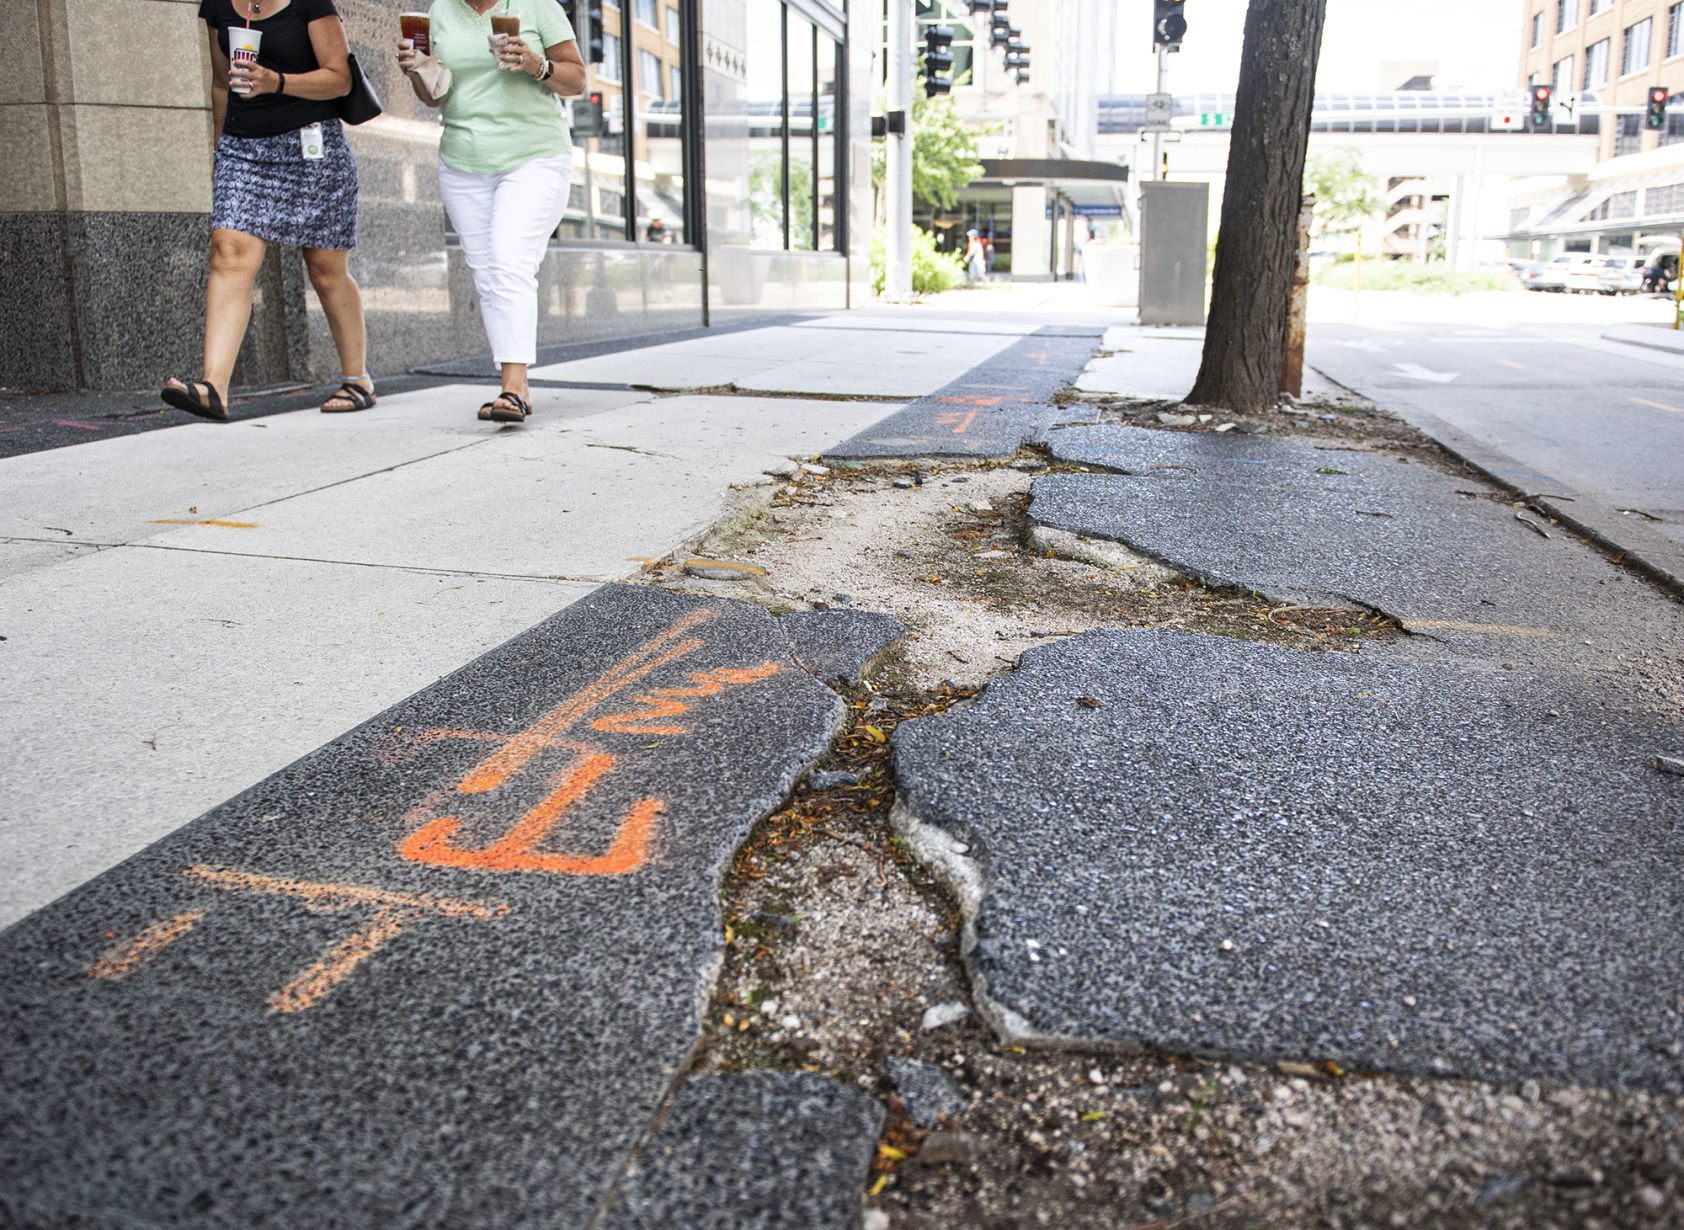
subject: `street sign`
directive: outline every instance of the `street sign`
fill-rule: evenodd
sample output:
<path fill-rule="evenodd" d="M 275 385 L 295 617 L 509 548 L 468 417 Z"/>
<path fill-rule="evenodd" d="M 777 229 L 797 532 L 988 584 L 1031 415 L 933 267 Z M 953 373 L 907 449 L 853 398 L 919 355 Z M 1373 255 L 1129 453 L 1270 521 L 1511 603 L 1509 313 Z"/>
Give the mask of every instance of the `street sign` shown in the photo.
<path fill-rule="evenodd" d="M 1199 113 L 1198 120 L 1200 127 L 1226 127 L 1229 123 L 1229 118 L 1225 113 L 1215 112 Z"/>
<path fill-rule="evenodd" d="M 1168 93 L 1151 93 L 1146 96 L 1146 113 L 1145 132 L 1161 132 L 1170 130 L 1173 107 L 1173 96 Z"/>

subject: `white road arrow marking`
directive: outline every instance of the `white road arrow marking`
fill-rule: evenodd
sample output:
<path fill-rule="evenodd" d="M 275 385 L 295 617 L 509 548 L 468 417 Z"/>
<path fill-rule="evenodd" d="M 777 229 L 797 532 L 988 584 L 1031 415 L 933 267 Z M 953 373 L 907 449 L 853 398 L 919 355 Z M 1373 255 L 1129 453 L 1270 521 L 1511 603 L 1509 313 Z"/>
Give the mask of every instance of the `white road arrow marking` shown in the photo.
<path fill-rule="evenodd" d="M 1370 352 L 1376 352 L 1403 344 L 1397 341 L 1385 341 L 1374 339 L 1361 339 L 1357 340 L 1343 340 L 1334 344 L 1347 348 Z"/>
<path fill-rule="evenodd" d="M 1447 383 L 1457 378 L 1460 372 L 1440 372 L 1412 363 L 1399 363 L 1394 365 L 1399 373 L 1409 378 L 1440 383 Z"/>

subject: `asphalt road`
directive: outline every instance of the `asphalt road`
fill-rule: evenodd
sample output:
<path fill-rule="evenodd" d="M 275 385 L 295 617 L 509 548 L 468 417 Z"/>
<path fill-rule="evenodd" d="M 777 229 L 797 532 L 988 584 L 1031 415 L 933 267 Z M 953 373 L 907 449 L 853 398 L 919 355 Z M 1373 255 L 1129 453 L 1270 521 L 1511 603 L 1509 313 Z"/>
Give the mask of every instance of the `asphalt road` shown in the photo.
<path fill-rule="evenodd" d="M 1319 324 L 1313 329 L 1306 359 L 1323 373 L 1406 417 L 1411 410 L 1430 412 L 1523 464 L 1513 478 L 1530 491 L 1582 493 L 1684 544 L 1684 356 L 1601 340 L 1599 325 L 1534 323 L 1444 324 L 1387 321 Z"/>

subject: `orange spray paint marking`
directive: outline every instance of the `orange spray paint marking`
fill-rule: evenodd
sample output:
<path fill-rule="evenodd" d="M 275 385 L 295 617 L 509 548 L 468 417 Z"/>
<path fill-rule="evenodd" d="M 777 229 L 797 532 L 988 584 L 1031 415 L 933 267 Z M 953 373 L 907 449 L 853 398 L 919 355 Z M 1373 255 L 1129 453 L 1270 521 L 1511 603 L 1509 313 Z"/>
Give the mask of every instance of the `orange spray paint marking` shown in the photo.
<path fill-rule="evenodd" d="M 155 519 L 148 522 L 152 524 L 167 524 L 213 526 L 232 528 L 258 528 L 257 523 L 249 523 L 221 520 L 165 519 Z"/>
<path fill-rule="evenodd" d="M 542 872 L 581 875 L 615 875 L 634 870 L 646 860 L 655 817 L 662 806 L 658 799 L 641 799 L 631 808 L 608 852 L 598 857 L 540 853 L 535 848 L 560 822 L 567 809 L 586 795 L 615 765 L 616 756 L 580 747 L 582 756 L 563 782 L 494 844 L 480 849 L 462 849 L 449 842 L 462 823 L 458 817 L 436 817 L 399 844 L 398 855 L 412 861 L 482 870 Z"/>
<path fill-rule="evenodd" d="M 481 793 L 499 787 L 546 749 L 567 748 L 579 754 L 575 764 L 551 791 L 496 841 L 474 850 L 453 842 L 464 821 L 453 815 L 433 816 L 451 792 L 440 792 L 410 810 L 404 820 L 422 825 L 396 847 L 400 856 L 411 861 L 482 870 L 540 872 L 577 875 L 619 875 L 635 870 L 648 860 L 655 822 L 664 804 L 656 798 L 638 799 L 628 810 L 608 851 L 597 856 L 543 852 L 539 848 L 563 821 L 569 808 L 582 801 L 618 763 L 617 757 L 593 747 L 567 742 L 560 737 L 597 707 L 648 674 L 701 647 L 701 640 L 679 638 L 715 613 L 704 608 L 683 617 L 524 730 L 512 736 L 489 736 L 482 732 L 429 731 L 416 738 L 494 738 L 502 744 L 463 776 L 453 791 L 462 794 Z M 690 687 L 653 690 L 633 697 L 639 708 L 594 721 L 594 729 L 647 736 L 687 733 L 687 727 L 653 724 L 686 713 L 690 699 L 715 695 L 728 685 L 749 684 L 779 673 L 783 664 L 770 660 L 753 668 L 726 668 L 689 673 Z"/>
<path fill-rule="evenodd" d="M 964 434 L 967 429 L 977 417 L 977 410 L 971 410 L 962 415 L 957 412 L 946 412 L 936 415 L 934 420 L 937 424 L 945 426 L 952 426 L 952 434 Z"/>
<path fill-rule="evenodd" d="M 188 932 L 203 915 L 202 910 L 189 910 L 169 919 L 158 922 L 144 929 L 132 938 L 101 955 L 87 971 L 90 977 L 106 980 L 118 979 L 143 967 L 172 943 Z"/>
<path fill-rule="evenodd" d="M 593 721 L 593 728 L 603 732 L 673 735 L 687 733 L 687 728 L 669 726 L 657 727 L 642 724 L 655 719 L 680 715 L 689 707 L 673 698 L 698 698 L 716 695 L 727 684 L 747 684 L 771 677 L 781 671 L 781 664 L 769 660 L 757 667 L 738 669 L 727 668 L 708 672 L 691 672 L 690 677 L 695 686 L 690 688 L 657 690 L 647 695 L 636 695 L 631 699 L 646 707 L 640 712 L 630 712 L 608 715 Z"/>
<path fill-rule="evenodd" d="M 266 1002 L 277 1012 L 298 1012 L 309 1008 L 334 988 L 362 962 L 411 925 L 432 916 L 488 920 L 508 915 L 508 905 L 398 893 L 352 885 L 324 884 L 195 864 L 182 870 L 185 877 L 205 885 L 230 891 L 292 897 L 317 914 L 374 906 L 373 920 L 358 928 Z M 192 910 L 148 927 L 131 940 L 103 954 L 89 970 L 90 976 L 112 980 L 133 972 L 190 931 L 205 911 Z"/>
<path fill-rule="evenodd" d="M 1001 404 L 1004 398 L 997 396 L 992 397 L 982 396 L 943 396 L 934 399 L 939 402 L 951 404 L 958 404 L 978 406 L 993 406 Z"/>
<path fill-rule="evenodd" d="M 636 680 L 703 645 L 699 640 L 682 641 L 663 653 L 658 651 L 700 623 L 715 616 L 712 610 L 698 609 L 674 622 L 668 629 L 639 648 L 579 692 L 515 736 L 462 779 L 457 789 L 464 793 L 478 793 L 497 788 L 539 752 L 589 711 Z"/>

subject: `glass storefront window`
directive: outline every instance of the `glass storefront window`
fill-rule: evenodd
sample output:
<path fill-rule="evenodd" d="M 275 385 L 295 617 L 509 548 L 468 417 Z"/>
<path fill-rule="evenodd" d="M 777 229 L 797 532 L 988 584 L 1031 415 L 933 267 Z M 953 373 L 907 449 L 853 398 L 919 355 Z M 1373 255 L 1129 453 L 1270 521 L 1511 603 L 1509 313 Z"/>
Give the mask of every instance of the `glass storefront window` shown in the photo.
<path fill-rule="evenodd" d="M 747 101 L 749 128 L 749 204 L 752 242 L 755 247 L 780 249 L 786 247 L 785 186 L 784 29 L 784 9 L 780 0 L 748 0 Z"/>
<path fill-rule="evenodd" d="M 650 3 L 650 21 L 634 28 L 637 66 L 636 115 L 633 166 L 635 178 L 636 238 L 649 243 L 688 243 L 686 231 L 682 70 L 684 52 L 673 23 L 655 24 L 655 5 Z M 663 96 L 668 81 L 672 89 Z"/>
<path fill-rule="evenodd" d="M 815 172 L 816 148 L 814 54 L 815 32 L 811 22 L 791 11 L 787 18 L 788 182 L 789 248 L 812 251 L 816 245 L 816 195 Z"/>
<path fill-rule="evenodd" d="M 837 178 L 842 115 L 838 88 L 841 66 L 841 46 L 821 31 L 817 37 L 817 109 L 815 115 L 815 134 L 817 145 L 817 171 L 818 249 L 835 250 L 841 245 L 836 222 L 844 213 L 845 203 L 840 197 Z"/>

